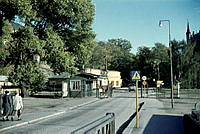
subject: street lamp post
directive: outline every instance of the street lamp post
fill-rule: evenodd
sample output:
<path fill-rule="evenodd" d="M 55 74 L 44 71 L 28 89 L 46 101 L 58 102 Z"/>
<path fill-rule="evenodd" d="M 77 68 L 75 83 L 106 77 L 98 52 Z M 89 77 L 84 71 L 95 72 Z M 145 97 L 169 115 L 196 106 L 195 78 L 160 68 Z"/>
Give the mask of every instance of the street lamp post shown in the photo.
<path fill-rule="evenodd" d="M 162 25 L 163 27 L 162 22 L 168 22 L 169 26 L 169 41 L 170 55 L 170 60 L 171 74 L 171 105 L 173 109 L 173 72 L 172 59 L 172 46 L 170 42 L 171 42 L 170 28 L 170 20 L 160 20 L 159 22 L 159 26 L 162 27 Z"/>

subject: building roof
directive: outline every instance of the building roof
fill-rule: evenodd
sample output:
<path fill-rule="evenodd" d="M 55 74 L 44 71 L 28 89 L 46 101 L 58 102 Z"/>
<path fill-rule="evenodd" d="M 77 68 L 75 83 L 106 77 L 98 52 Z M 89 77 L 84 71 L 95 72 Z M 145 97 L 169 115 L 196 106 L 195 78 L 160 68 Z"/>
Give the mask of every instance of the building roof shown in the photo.
<path fill-rule="evenodd" d="M 8 76 L 0 75 L 0 81 L 8 81 Z"/>
<path fill-rule="evenodd" d="M 48 79 L 66 79 L 70 78 L 70 74 L 68 73 L 63 73 L 63 74 L 51 76 L 48 77 Z"/>
<path fill-rule="evenodd" d="M 100 77 L 101 75 L 94 74 L 90 73 L 80 73 L 82 74 L 77 74 L 77 76 L 84 77 L 88 79 L 96 79 Z"/>
<path fill-rule="evenodd" d="M 95 70 L 107 72 L 106 71 L 105 69 L 100 69 L 88 68 L 83 69 L 86 70 Z M 106 70 L 109 72 L 119 72 L 121 71 L 111 70 Z"/>

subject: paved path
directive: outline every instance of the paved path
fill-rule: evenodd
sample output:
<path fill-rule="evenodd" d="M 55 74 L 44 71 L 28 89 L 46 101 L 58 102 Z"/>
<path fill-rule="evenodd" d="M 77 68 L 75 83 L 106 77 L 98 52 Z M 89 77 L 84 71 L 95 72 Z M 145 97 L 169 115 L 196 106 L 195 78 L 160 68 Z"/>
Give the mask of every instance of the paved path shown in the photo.
<path fill-rule="evenodd" d="M 140 103 L 141 102 L 145 102 L 140 112 L 139 113 L 139 128 L 135 128 L 136 124 L 135 117 L 133 120 L 129 125 L 124 133 L 127 134 L 175 134 L 184 134 L 183 115 L 186 113 L 190 113 L 193 108 L 194 108 L 194 104 L 192 103 L 187 103 L 183 104 L 177 103 L 174 104 L 175 108 L 171 110 L 170 100 L 168 99 L 164 100 L 165 102 L 158 100 L 154 98 L 139 98 Z"/>

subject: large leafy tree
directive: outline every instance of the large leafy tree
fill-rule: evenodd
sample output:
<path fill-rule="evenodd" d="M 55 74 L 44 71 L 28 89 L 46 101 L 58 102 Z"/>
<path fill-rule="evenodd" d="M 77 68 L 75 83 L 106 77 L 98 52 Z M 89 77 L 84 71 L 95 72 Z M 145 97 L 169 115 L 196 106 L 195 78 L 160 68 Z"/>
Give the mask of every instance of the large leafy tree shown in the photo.
<path fill-rule="evenodd" d="M 103 69 L 110 69 L 111 63 L 109 62 L 111 62 L 113 58 L 113 53 L 114 55 L 113 50 L 114 50 L 113 47 L 114 46 L 112 46 L 106 42 L 103 42 L 101 41 L 96 43 L 96 47 L 93 50 L 92 54 L 90 58 L 90 60 L 86 66 L 89 67 Z"/>
<path fill-rule="evenodd" d="M 10 54 L 8 50 L 9 45 L 8 45 L 10 41 L 12 41 L 13 38 L 12 38 L 11 34 L 13 30 L 13 28 L 9 22 L 8 21 L 4 21 L 2 25 L 2 29 L 1 29 L 4 34 L 3 33 L 0 37 L 0 60 L 1 58 L 0 65 L 0 74 L 3 75 L 7 75 L 11 72 L 13 68 L 12 65 L 4 64 L 3 64 L 5 61 L 8 55 Z"/>
<path fill-rule="evenodd" d="M 89 63 L 87 66 L 95 68 L 105 69 L 112 70 L 120 71 L 121 72 L 121 76 L 123 80 L 123 85 L 128 85 L 126 84 L 130 83 L 130 71 L 134 69 L 132 68 L 136 68 L 135 65 L 136 61 L 135 63 L 136 57 L 130 51 L 131 47 L 131 43 L 129 41 L 122 39 L 111 39 L 106 42 L 101 42 L 103 41 L 98 42 L 94 50 Z"/>
<path fill-rule="evenodd" d="M 42 1 L 38 0 L 31 0 L 32 5 L 32 9 L 36 12 L 35 17 L 33 20 L 31 17 L 26 19 L 27 24 L 32 25 L 35 29 L 39 35 L 40 38 L 45 38 L 45 34 L 48 29 L 52 28 L 54 32 L 56 32 L 58 36 L 60 36 L 64 44 L 65 50 L 66 51 L 70 52 L 75 58 L 74 59 L 77 67 L 81 67 L 82 65 L 86 64 L 91 53 L 91 51 L 94 45 L 94 41 L 93 40 L 95 36 L 95 35 L 92 30 L 91 26 L 93 22 L 95 13 L 95 8 L 91 1 L 92 0 L 46 0 Z"/>
<path fill-rule="evenodd" d="M 138 69 L 143 73 L 141 74 L 148 77 L 146 78 L 150 78 L 151 80 L 152 76 L 152 69 L 153 71 L 152 64 L 152 58 L 153 56 L 150 48 L 148 47 L 142 46 L 144 47 L 139 47 L 136 55 L 137 57 L 137 61 Z"/>
<path fill-rule="evenodd" d="M 124 50 L 128 52 L 130 52 L 132 47 L 130 41 L 123 39 L 109 39 L 108 42 L 109 43 L 113 45 L 118 46 Z"/>
<path fill-rule="evenodd" d="M 37 67 L 38 67 L 34 60 L 34 55 L 39 55 L 42 60 L 46 60 L 55 73 L 61 73 L 66 71 L 73 73 L 76 71 L 75 67 L 80 67 L 85 64 L 86 64 L 91 53 L 94 43 L 93 38 L 94 40 L 95 35 L 92 30 L 91 26 L 93 22 L 94 14 L 95 10 L 94 6 L 90 0 L 42 0 L 44 1 L 36 0 L 2 0 L 0 3 L 0 24 L 2 28 L 0 30 L 1 40 L 0 47 L 0 51 L 5 52 L 0 56 L 0 60 L 3 66 L 13 66 L 13 70 L 12 74 L 19 77 L 16 77 L 23 81 L 19 82 L 18 80 L 11 76 L 12 80 L 20 85 L 23 83 L 30 85 L 32 80 L 28 80 L 20 79 L 22 74 L 29 79 L 33 78 L 35 75 L 30 74 L 31 77 L 27 77 L 25 73 L 19 73 L 23 70 L 31 70 L 31 68 L 34 70 L 38 70 Z M 17 22 L 21 24 L 21 28 L 13 30 L 12 26 L 13 22 Z M 29 66 L 30 68 L 26 68 Z M 34 73 L 37 74 L 38 72 Z"/>
<path fill-rule="evenodd" d="M 128 84 L 131 82 L 130 72 L 135 69 L 137 68 L 136 63 L 136 56 L 130 52 L 132 47 L 132 45 L 129 40 L 123 39 L 110 39 L 109 41 L 108 39 L 108 44 L 111 44 L 109 45 L 114 46 L 110 49 L 112 50 L 113 58 L 111 62 L 111 68 L 114 70 L 120 71 L 121 72 L 121 76 L 123 80 L 123 85 L 127 85 Z"/>
<path fill-rule="evenodd" d="M 163 80 L 165 84 L 165 86 L 170 86 L 170 63 L 169 52 L 169 48 L 167 47 L 163 44 L 159 43 L 155 43 L 155 45 L 156 46 L 152 47 L 152 56 L 153 54 L 152 60 L 153 70 L 151 70 L 155 73 L 153 74 L 152 74 L 154 79 L 159 80 L 157 79 L 162 80 Z"/>
<path fill-rule="evenodd" d="M 182 68 L 181 57 L 183 56 L 185 47 L 186 46 L 186 42 L 184 41 L 176 41 L 175 38 L 172 42 L 171 40 L 172 47 L 172 51 L 173 57 L 172 55 L 173 61 L 173 68 L 174 78 L 175 80 L 179 80 L 180 81 L 181 76 L 183 72 L 182 73 Z"/>

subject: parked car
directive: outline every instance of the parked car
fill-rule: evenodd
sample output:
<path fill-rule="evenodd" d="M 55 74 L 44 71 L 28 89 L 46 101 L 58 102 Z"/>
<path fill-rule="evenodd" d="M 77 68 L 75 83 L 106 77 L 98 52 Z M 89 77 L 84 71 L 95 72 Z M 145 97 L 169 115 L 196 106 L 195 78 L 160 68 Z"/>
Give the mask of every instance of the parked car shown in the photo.
<path fill-rule="evenodd" d="M 130 86 L 128 87 L 129 93 L 131 91 L 135 91 L 136 87 L 134 86 Z"/>

